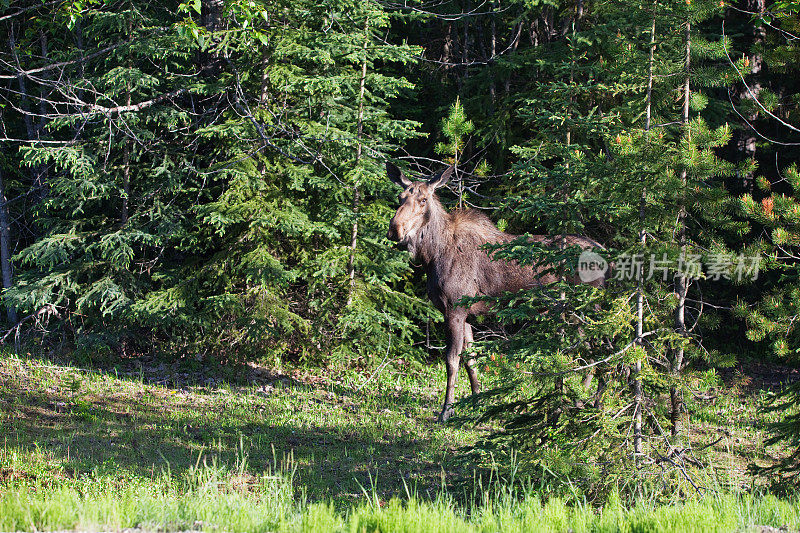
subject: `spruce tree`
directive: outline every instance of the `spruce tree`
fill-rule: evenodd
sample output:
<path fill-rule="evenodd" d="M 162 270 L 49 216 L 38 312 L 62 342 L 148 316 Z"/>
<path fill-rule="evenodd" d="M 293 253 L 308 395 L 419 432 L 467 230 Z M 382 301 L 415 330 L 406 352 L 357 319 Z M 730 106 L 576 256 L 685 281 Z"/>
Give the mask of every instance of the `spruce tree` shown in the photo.
<path fill-rule="evenodd" d="M 17 284 L 6 292 L 7 301 L 29 314 L 48 309 L 62 317 L 50 325 L 78 344 L 214 355 L 224 359 L 283 354 L 366 357 L 388 345 L 391 333 L 400 336 L 396 351 L 420 334 L 411 318 L 431 313 L 429 304 L 404 290 L 411 271 L 403 254 L 387 247 L 384 236 L 394 191 L 383 175 L 383 160 L 414 133 L 415 123 L 389 114 L 389 101 L 411 85 L 394 71 L 413 62 L 414 48 L 384 43 L 381 36 L 390 18 L 377 3 L 343 1 L 323 6 L 312 2 L 244 3 L 234 1 L 144 6 L 137 3 L 67 5 L 36 11 L 32 24 L 46 28 L 53 57 L 28 59 L 19 68 L 52 70 L 59 59 L 65 62 L 52 99 L 43 102 L 50 141 L 23 146 L 19 158 L 40 177 L 50 172 L 37 210 L 28 214 L 40 232 L 17 256 Z M 79 28 L 81 48 L 72 48 Z M 12 56 L 27 44 L 17 41 Z M 51 83 L 35 78 L 45 91 Z M 23 112 L 18 125 L 31 118 Z"/>
<path fill-rule="evenodd" d="M 488 406 L 480 418 L 500 421 L 504 427 L 482 445 L 493 453 L 517 451 L 520 463 L 529 473 L 546 469 L 573 480 L 580 479 L 585 490 L 602 492 L 614 484 L 638 487 L 647 482 L 647 465 L 669 464 L 667 479 L 680 488 L 686 479 L 671 466 L 682 461 L 679 423 L 685 364 L 708 354 L 693 341 L 693 323 L 687 325 L 686 294 L 708 271 L 695 267 L 729 254 L 720 235 L 747 229 L 731 220 L 731 198 L 722 185 L 733 170 L 717 153 L 730 139 L 730 128 L 710 126 L 703 118 L 691 118 L 691 112 L 701 113 L 707 100 L 692 92 L 693 79 L 711 85 L 713 68 L 698 69 L 691 63 L 692 23 L 709 18 L 720 6 L 709 3 L 652 3 L 645 11 L 614 4 L 596 4 L 586 21 L 572 14 L 572 30 L 563 40 L 528 52 L 517 61 L 533 64 L 539 77 L 527 89 L 519 113 L 535 136 L 512 150 L 521 161 L 508 188 L 516 223 L 534 233 L 590 235 L 609 247 L 599 252 L 615 262 L 612 280 L 604 290 L 563 282 L 502 301 L 501 319 L 523 323 L 521 331 L 503 344 L 485 347 L 489 372 L 503 377 L 485 396 Z M 562 277 L 575 276 L 579 250 L 537 248 L 521 240 L 495 255 L 547 266 Z M 705 58 L 720 60 L 721 44 L 704 42 Z M 670 30 L 677 26 L 686 29 L 680 35 Z"/>
<path fill-rule="evenodd" d="M 749 175 L 754 176 L 755 186 L 739 198 L 742 214 L 752 221 L 754 227 L 752 253 L 761 255 L 762 265 L 758 283 L 760 289 L 757 300 L 746 294 L 739 296 L 735 310 L 738 317 L 746 321 L 748 339 L 762 345 L 768 344 L 774 358 L 796 365 L 800 351 L 800 342 L 795 324 L 800 306 L 800 291 L 796 251 L 800 245 L 800 205 L 797 200 L 800 187 L 800 171 L 796 162 L 800 137 L 800 108 L 796 97 L 777 98 L 778 94 L 797 94 L 797 68 L 800 51 L 794 37 L 800 27 L 797 17 L 798 2 L 781 1 L 771 4 L 764 13 L 749 13 L 751 24 L 757 27 L 763 38 L 762 46 L 753 48 L 753 53 L 739 57 L 733 49 L 728 50 L 730 76 L 738 78 L 748 96 L 747 101 L 737 102 L 740 115 L 746 114 L 747 123 L 742 125 L 757 138 L 757 147 L 765 164 L 755 171 L 756 157 L 752 162 Z M 768 425 L 772 433 L 766 445 L 782 444 L 789 447 L 789 455 L 762 470 L 781 477 L 772 480 L 795 482 L 800 468 L 800 417 L 797 407 L 800 397 L 800 383 L 784 384 L 783 388 L 770 396 L 764 406 L 766 412 L 778 419 Z M 776 74 L 756 92 L 754 79 L 749 68 L 754 53 L 758 53 L 767 71 Z"/>

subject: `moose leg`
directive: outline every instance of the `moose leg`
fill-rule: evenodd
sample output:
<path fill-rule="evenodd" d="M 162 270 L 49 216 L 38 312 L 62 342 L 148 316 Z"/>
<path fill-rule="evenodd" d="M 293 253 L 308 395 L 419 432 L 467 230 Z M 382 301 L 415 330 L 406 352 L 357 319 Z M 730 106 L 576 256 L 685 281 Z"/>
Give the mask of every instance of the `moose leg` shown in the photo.
<path fill-rule="evenodd" d="M 463 352 L 467 354 L 467 358 L 465 364 L 471 387 L 472 393 L 477 394 L 480 390 L 480 384 L 478 380 L 476 369 L 476 361 L 474 356 L 470 351 L 474 339 L 473 338 L 472 328 L 470 324 L 465 321 L 464 336 L 464 345 Z"/>
<path fill-rule="evenodd" d="M 447 338 L 446 363 L 447 369 L 447 383 L 444 404 L 438 419 L 439 423 L 444 423 L 453 414 L 454 392 L 460 361 L 460 357 L 463 347 L 466 315 L 463 313 L 449 313 L 446 318 Z"/>

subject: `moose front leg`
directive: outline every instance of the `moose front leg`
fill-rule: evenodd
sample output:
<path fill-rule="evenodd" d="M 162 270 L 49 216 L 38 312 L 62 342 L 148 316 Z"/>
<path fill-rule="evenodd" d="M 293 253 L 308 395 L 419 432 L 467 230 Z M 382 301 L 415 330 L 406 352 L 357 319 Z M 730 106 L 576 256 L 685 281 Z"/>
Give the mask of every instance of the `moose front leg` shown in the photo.
<path fill-rule="evenodd" d="M 460 360 L 460 355 L 463 349 L 466 315 L 461 313 L 449 313 L 446 318 L 447 338 L 446 360 L 447 378 L 447 383 L 444 404 L 438 419 L 439 423 L 444 423 L 453 413 L 454 393 Z"/>
<path fill-rule="evenodd" d="M 480 384 L 477 376 L 476 365 L 476 360 L 474 356 L 470 351 L 473 340 L 472 326 L 465 321 L 464 330 L 463 352 L 467 354 L 465 364 L 471 387 L 472 393 L 477 394 L 480 390 Z"/>

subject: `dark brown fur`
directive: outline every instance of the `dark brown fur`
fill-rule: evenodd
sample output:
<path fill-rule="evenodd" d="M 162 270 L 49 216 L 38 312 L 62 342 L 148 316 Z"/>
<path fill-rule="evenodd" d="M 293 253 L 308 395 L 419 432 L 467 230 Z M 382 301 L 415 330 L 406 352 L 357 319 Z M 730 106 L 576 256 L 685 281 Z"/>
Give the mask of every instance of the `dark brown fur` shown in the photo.
<path fill-rule="evenodd" d="M 447 333 L 447 386 L 444 403 L 439 419 L 443 423 L 452 413 L 455 382 L 462 352 L 468 349 L 473 340 L 471 326 L 466 322 L 467 316 L 486 313 L 491 310 L 482 301 L 467 308 L 455 305 L 464 297 L 485 296 L 499 296 L 505 292 L 516 291 L 554 282 L 557 278 L 552 274 L 542 274 L 542 268 L 522 266 L 513 261 L 495 260 L 481 247 L 488 243 L 502 243 L 514 240 L 518 237 L 501 231 L 484 214 L 474 210 L 458 210 L 448 214 L 434 193 L 435 189 L 445 184 L 454 170 L 451 168 L 427 182 L 411 182 L 393 165 L 387 163 L 387 172 L 391 180 L 405 188 L 400 197 L 401 205 L 390 223 L 388 237 L 406 247 L 414 259 L 422 263 L 427 272 L 427 292 L 434 305 L 444 314 Z M 531 237 L 532 241 L 555 247 L 577 245 L 583 248 L 603 248 L 590 238 L 575 235 L 559 236 L 536 235 Z M 479 385 L 473 359 L 468 359 L 466 366 L 473 393 L 478 393 Z M 570 282 L 579 283 L 578 278 Z"/>

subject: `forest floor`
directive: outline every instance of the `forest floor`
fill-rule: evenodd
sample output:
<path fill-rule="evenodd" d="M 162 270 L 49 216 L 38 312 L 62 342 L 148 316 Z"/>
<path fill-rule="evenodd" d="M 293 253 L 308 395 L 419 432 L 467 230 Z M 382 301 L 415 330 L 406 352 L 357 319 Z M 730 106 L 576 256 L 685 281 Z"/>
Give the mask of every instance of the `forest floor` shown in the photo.
<path fill-rule="evenodd" d="M 32 359 L 1 358 L 0 363 L 0 401 L 6 450 L 36 450 L 48 468 L 44 473 L 35 462 L 13 472 L 0 471 L 2 477 L 72 479 L 93 471 L 122 476 L 152 476 L 166 469 L 179 475 L 203 461 L 232 465 L 246 455 L 249 471 L 280 468 L 294 470 L 295 481 L 307 489 L 307 496 L 314 500 L 350 501 L 363 497 L 363 490 L 376 491 L 384 498 L 405 494 L 405 486 L 432 497 L 457 474 L 448 466 L 456 450 L 473 442 L 479 431 L 434 423 L 445 369 L 416 364 L 412 373 L 403 366 L 385 367 L 378 374 L 298 368 L 279 371 L 251 365 L 232 373 L 184 369 L 183 365 L 141 360 L 116 369 L 90 370 Z M 462 375 L 457 391 L 463 395 L 469 389 Z"/>
<path fill-rule="evenodd" d="M 106 487 L 110 494 L 128 487 L 153 494 L 164 490 L 164 480 L 180 479 L 184 487 L 214 486 L 225 493 L 274 494 L 289 490 L 288 501 L 319 502 L 330 516 L 372 498 L 380 508 L 393 498 L 438 502 L 455 481 L 473 476 L 454 460 L 458 450 L 475 442 L 486 429 L 435 424 L 445 374 L 442 366 L 405 362 L 359 372 L 297 367 L 278 370 L 249 365 L 234 372 L 188 369 L 186 364 L 166 364 L 148 358 L 102 369 L 88 369 L 27 356 L 0 357 L 0 411 L 4 440 L 0 455 L 0 498 L 12 492 L 41 494 L 65 489 L 85 496 L 97 487 Z M 725 371 L 714 385 L 703 387 L 689 401 L 692 444 L 702 462 L 715 465 L 714 475 L 722 488 L 746 489 L 766 483 L 748 472 L 749 464 L 770 464 L 782 455 L 782 449 L 764 446 L 766 417 L 757 412 L 767 393 L 798 377 L 797 369 L 753 364 Z M 0 530 L 19 529 L 20 521 L 3 522 L 3 504 L 0 500 Z M 456 395 L 467 395 L 467 381 L 461 376 Z M 32 515 L 27 529 L 44 529 Z M 119 518 L 118 527 L 138 526 Z M 192 523 L 174 527 L 182 530 L 197 526 Z"/>

